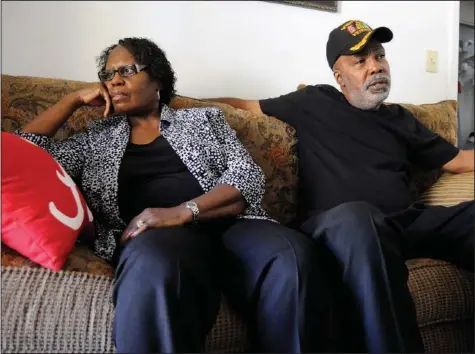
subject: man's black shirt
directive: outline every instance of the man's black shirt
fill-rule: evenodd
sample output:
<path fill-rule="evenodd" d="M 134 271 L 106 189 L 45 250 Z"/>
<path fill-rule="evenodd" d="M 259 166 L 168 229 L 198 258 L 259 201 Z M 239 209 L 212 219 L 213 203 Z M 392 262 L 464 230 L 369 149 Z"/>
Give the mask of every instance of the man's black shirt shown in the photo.
<path fill-rule="evenodd" d="M 261 110 L 266 114 L 277 118 L 295 127 L 299 141 L 298 148 L 300 184 L 299 199 L 299 217 L 306 217 L 310 212 L 327 210 L 342 203 L 354 201 L 365 201 L 388 213 L 400 211 L 408 207 L 412 202 L 409 187 L 409 170 L 411 165 L 427 170 L 441 167 L 457 155 L 458 149 L 418 121 L 409 111 L 398 105 L 383 105 L 376 111 L 363 111 L 349 104 L 341 92 L 329 85 L 308 86 L 301 90 L 279 97 L 259 101 Z"/>

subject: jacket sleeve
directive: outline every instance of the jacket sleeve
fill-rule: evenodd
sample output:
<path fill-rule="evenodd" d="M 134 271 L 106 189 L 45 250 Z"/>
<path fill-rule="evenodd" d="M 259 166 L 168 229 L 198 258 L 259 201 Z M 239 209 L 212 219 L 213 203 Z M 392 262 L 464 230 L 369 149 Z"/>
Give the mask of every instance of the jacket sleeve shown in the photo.
<path fill-rule="evenodd" d="M 47 136 L 33 133 L 27 133 L 17 130 L 15 133 L 19 136 L 37 145 L 45 150 L 60 164 L 73 180 L 77 181 L 81 175 L 85 162 L 90 150 L 87 137 L 87 133 L 79 133 L 74 135 L 67 139 L 57 142 Z"/>
<path fill-rule="evenodd" d="M 230 185 L 239 190 L 249 206 L 260 208 L 265 189 L 265 176 L 262 170 L 254 161 L 237 137 L 236 133 L 231 127 L 226 120 L 223 112 L 217 108 L 213 108 L 206 112 L 209 121 L 216 137 L 222 146 L 226 157 L 227 164 L 227 168 L 218 180 L 218 184 L 225 184 Z"/>

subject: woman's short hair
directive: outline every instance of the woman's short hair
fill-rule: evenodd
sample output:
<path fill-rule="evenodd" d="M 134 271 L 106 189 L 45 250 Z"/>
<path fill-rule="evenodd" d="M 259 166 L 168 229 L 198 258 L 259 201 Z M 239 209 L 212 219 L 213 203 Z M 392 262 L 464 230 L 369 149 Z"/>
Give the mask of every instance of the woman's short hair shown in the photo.
<path fill-rule="evenodd" d="M 120 39 L 117 44 L 112 45 L 102 51 L 100 55 L 97 59 L 97 64 L 99 72 L 105 70 L 106 65 L 109 55 L 117 46 L 121 46 L 128 50 L 135 58 L 138 64 L 147 65 L 146 71 L 152 79 L 157 80 L 159 84 L 160 99 L 159 110 L 160 112 L 164 104 L 168 105 L 174 96 L 176 95 L 175 88 L 176 77 L 170 63 L 166 57 L 165 52 L 161 49 L 150 39 L 133 37 Z"/>

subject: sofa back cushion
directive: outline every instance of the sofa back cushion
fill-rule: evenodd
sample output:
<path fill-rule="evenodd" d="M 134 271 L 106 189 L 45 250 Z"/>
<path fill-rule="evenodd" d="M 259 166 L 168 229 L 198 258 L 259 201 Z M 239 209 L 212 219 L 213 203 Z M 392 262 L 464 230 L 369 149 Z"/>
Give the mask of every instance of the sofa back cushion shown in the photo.
<path fill-rule="evenodd" d="M 289 221 L 295 216 L 297 183 L 296 138 L 294 129 L 274 118 L 263 115 L 257 116 L 245 111 L 235 109 L 227 105 L 181 97 L 175 97 L 170 106 L 175 109 L 191 107 L 216 106 L 223 110 L 229 123 L 236 131 L 238 137 L 254 159 L 263 169 L 267 182 L 266 191 L 263 202 L 264 209 L 274 218 L 284 223 Z M 85 87 L 88 83 L 68 80 L 2 75 L 2 131 L 11 132 L 21 127 L 66 95 Z M 102 118 L 104 108 L 83 107 L 77 110 L 55 136 L 56 140 L 61 140 L 86 129 L 88 120 Z"/>
<path fill-rule="evenodd" d="M 174 108 L 216 106 L 223 110 L 229 123 L 237 132 L 238 137 L 254 159 L 262 168 L 267 178 L 267 189 L 264 199 L 264 208 L 273 217 L 283 222 L 289 221 L 295 214 L 297 183 L 296 135 L 294 129 L 288 125 L 265 115 L 257 115 L 221 104 L 177 96 L 170 105 Z M 86 82 L 56 79 L 2 75 L 2 131 L 12 131 L 22 126 L 66 95 L 86 86 Z M 457 141 L 457 101 L 447 100 L 438 103 L 417 105 L 401 104 L 431 129 L 455 145 Z M 63 139 L 85 129 L 88 120 L 102 118 L 103 108 L 83 107 L 75 112 L 72 117 L 55 135 L 55 139 Z M 427 172 L 413 171 L 411 182 L 411 190 L 414 198 L 416 198 L 434 183 L 441 174 L 440 170 Z"/>
<path fill-rule="evenodd" d="M 257 115 L 247 111 L 234 108 L 228 105 L 182 97 L 176 97 L 170 106 L 176 109 L 194 107 L 207 107 L 212 106 L 219 107 L 225 114 L 227 121 L 236 132 L 238 137 L 255 161 L 262 169 L 266 177 L 266 190 L 263 201 L 263 208 L 274 218 L 285 223 L 295 217 L 298 176 L 296 152 L 296 145 L 297 141 L 295 130 L 290 126 L 274 118 L 262 114 Z"/>
<path fill-rule="evenodd" d="M 2 93 L 1 97 L 2 111 L 2 131 L 12 132 L 17 129 L 23 126 L 49 107 L 57 102 L 63 97 L 90 84 L 85 82 L 57 79 L 19 76 L 2 75 Z M 104 109 L 102 108 L 83 107 L 75 111 L 72 116 L 57 133 L 54 137 L 58 141 L 66 138 L 77 132 L 82 131 L 86 128 L 87 123 L 90 119 L 102 117 Z"/>

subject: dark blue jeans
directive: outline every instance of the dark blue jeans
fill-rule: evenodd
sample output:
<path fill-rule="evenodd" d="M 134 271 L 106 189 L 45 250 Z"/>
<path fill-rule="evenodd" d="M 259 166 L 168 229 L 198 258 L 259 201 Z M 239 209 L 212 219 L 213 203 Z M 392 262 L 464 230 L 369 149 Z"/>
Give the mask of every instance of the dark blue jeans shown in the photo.
<path fill-rule="evenodd" d="M 326 328 L 328 323 L 326 315 L 330 306 L 324 270 L 320 265 L 319 253 L 312 240 L 301 233 L 270 221 L 256 220 L 242 220 L 220 230 L 210 223 L 211 228 L 180 227 L 176 228 L 150 229 L 126 244 L 120 255 L 116 272 L 114 336 L 117 351 L 124 353 L 146 353 L 202 352 L 206 336 L 214 324 L 223 292 L 229 303 L 248 324 L 252 352 L 308 352 L 325 351 Z"/>
<path fill-rule="evenodd" d="M 416 312 L 412 297 L 407 285 L 408 275 L 406 260 L 417 258 L 429 258 L 445 260 L 470 271 L 474 272 L 474 235 L 475 205 L 473 201 L 451 207 L 414 205 L 398 214 L 386 215 L 376 208 L 364 202 L 355 202 L 345 203 L 325 212 L 316 213 L 300 226 L 302 231 L 314 238 L 320 246 L 327 247 L 334 255 L 333 269 L 328 262 L 328 272 L 332 270 L 344 280 L 341 291 L 337 292 L 339 316 L 343 324 L 348 326 L 344 336 L 348 346 L 340 349 L 355 352 L 386 353 L 423 353 L 424 348 L 417 322 Z"/>

